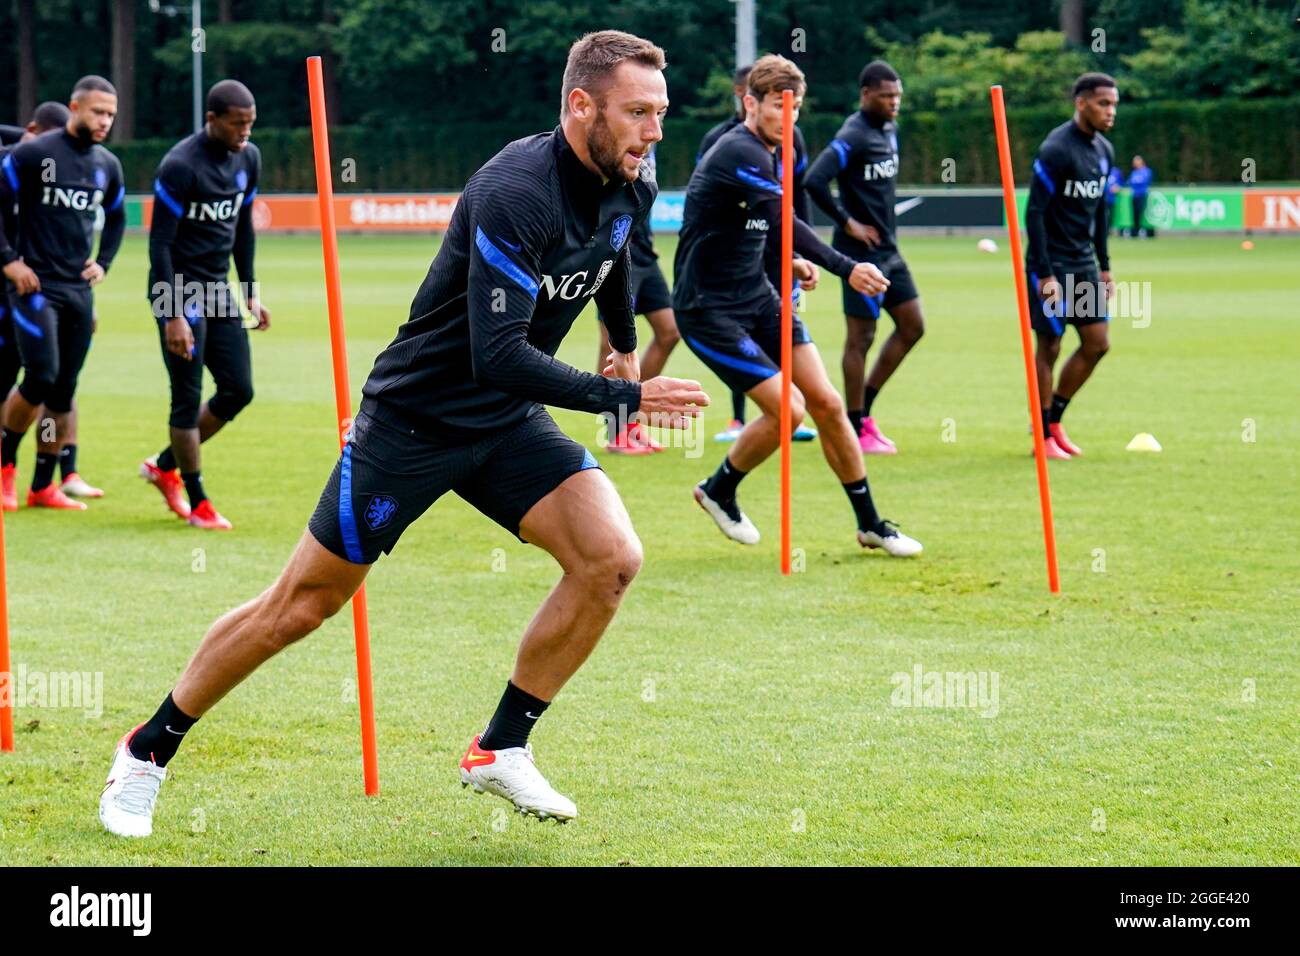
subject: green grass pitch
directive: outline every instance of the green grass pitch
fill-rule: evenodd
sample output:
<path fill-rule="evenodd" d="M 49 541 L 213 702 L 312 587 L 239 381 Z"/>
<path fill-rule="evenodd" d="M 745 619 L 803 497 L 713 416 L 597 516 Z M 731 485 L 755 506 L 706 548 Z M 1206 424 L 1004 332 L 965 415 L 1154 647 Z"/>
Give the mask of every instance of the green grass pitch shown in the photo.
<path fill-rule="evenodd" d="M 804 552 L 803 572 L 779 576 L 776 460 L 744 482 L 741 500 L 766 537 L 751 550 L 727 542 L 692 502 L 690 487 L 715 467 L 723 446 L 629 461 L 597 453 L 628 504 L 647 559 L 609 633 L 533 735 L 542 769 L 581 809 L 577 823 L 561 828 L 506 814 L 504 802 L 462 791 L 454 768 L 467 740 L 484 725 L 508 676 L 518 635 L 557 576 L 549 556 L 520 544 L 452 496 L 433 506 L 369 578 L 382 796 L 363 797 L 350 615 L 346 612 L 263 668 L 201 722 L 170 768 L 150 841 L 127 843 L 102 832 L 94 810 L 115 741 L 164 697 L 211 620 L 270 584 L 302 530 L 337 453 L 319 241 L 314 236 L 261 238 L 258 267 L 274 328 L 254 337 L 255 403 L 205 450 L 205 484 L 236 532 L 201 533 L 172 518 L 135 468 L 165 441 L 166 381 L 145 297 L 145 239 L 131 236 L 97 299 L 101 325 L 81 383 L 81 472 L 108 492 L 83 515 L 21 511 L 5 517 L 14 669 L 102 674 L 102 713 L 34 705 L 17 711 L 17 753 L 0 756 L 0 857 L 8 864 L 1295 864 L 1300 830 L 1297 621 L 1300 431 L 1295 412 L 1300 329 L 1294 274 L 1300 240 L 1259 238 L 1250 252 L 1232 238 L 1113 242 L 1115 278 L 1151 282 L 1151 322 L 1114 321 L 1112 351 L 1070 409 L 1068 424 L 1088 457 L 1051 466 L 1063 594 L 1047 593 L 1010 263 L 975 251 L 975 239 L 912 239 L 903 244 L 922 294 L 929 331 L 875 407 L 901 454 L 867 464 L 880 509 L 927 545 L 923 558 L 905 562 L 859 551 L 848 505 L 815 444 L 794 448 L 794 544 Z M 405 313 L 436 245 L 431 238 L 348 237 L 341 244 L 353 396 Z M 920 670 L 997 678 L 993 706 L 919 706 L 895 676 Z M 836 279 L 812 294 L 807 318 L 837 385 L 842 323 Z M 727 394 L 683 346 L 670 359 L 669 373 L 702 378 L 714 397 L 705 438 L 727 419 Z M 580 317 L 560 356 L 585 368 L 595 362 L 592 312 Z M 597 448 L 593 418 L 557 411 L 569 434 Z M 1165 445 L 1158 455 L 1125 452 L 1127 440 L 1145 430 Z M 31 474 L 31 439 L 22 448 L 20 492 Z"/>

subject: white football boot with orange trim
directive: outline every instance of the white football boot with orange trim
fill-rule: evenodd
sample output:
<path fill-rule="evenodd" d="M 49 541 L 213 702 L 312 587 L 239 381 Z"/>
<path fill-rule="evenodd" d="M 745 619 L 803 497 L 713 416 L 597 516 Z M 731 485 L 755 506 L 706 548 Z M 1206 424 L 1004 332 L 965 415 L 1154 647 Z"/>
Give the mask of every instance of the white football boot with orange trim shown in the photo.
<path fill-rule="evenodd" d="M 573 801 L 555 791 L 535 766 L 531 745 L 492 751 L 479 748 L 480 735 L 475 736 L 460 762 L 460 775 L 463 788 L 472 786 L 476 793 L 490 793 L 501 797 L 512 803 L 520 813 L 536 816 L 539 820 L 554 819 L 561 824 L 577 817 L 577 809 Z"/>
<path fill-rule="evenodd" d="M 110 771 L 99 801 L 99 818 L 104 827 L 110 832 L 123 837 L 141 838 L 150 836 L 152 831 L 152 818 L 160 787 L 166 776 L 166 768 L 149 761 L 137 759 L 128 751 L 127 742 L 139 729 L 139 725 L 119 740 Z"/>

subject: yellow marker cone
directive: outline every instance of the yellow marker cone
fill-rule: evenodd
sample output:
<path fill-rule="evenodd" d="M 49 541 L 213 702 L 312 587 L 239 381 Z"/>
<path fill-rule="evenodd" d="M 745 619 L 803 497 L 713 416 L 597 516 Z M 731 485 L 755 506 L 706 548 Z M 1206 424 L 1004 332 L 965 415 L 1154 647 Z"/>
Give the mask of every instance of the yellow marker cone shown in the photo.
<path fill-rule="evenodd" d="M 1126 447 L 1127 451 L 1148 452 L 1158 452 L 1162 451 L 1162 447 L 1152 434 L 1146 433 L 1139 433 L 1130 441 Z"/>

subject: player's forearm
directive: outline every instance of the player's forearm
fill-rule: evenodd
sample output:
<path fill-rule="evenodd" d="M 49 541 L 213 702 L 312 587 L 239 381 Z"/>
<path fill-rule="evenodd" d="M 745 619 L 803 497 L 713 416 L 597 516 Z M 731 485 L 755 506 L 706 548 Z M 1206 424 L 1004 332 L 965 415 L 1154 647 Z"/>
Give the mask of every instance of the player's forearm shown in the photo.
<path fill-rule="evenodd" d="M 607 412 L 632 414 L 639 409 L 641 388 L 639 383 L 583 372 L 531 346 L 523 337 L 519 337 L 513 341 L 496 348 L 472 349 L 474 377 L 478 384 L 546 405 L 593 413 Z"/>
<path fill-rule="evenodd" d="M 845 277 L 854 269 L 855 262 L 824 243 L 820 240 L 811 226 L 796 218 L 793 224 L 795 251 L 804 258 L 819 265 L 838 276 Z"/>
<path fill-rule="evenodd" d="M 107 273 L 120 247 L 124 236 L 126 221 L 124 210 L 120 207 L 113 212 L 106 214 L 104 227 L 101 233 L 99 250 L 96 261 L 103 270 Z"/>
<path fill-rule="evenodd" d="M 240 212 L 240 218 L 237 223 L 235 240 L 232 253 L 237 274 L 241 282 L 249 291 L 250 298 L 255 281 L 254 267 L 255 257 L 255 231 L 252 225 L 251 214 L 246 210 Z"/>
<path fill-rule="evenodd" d="M 1110 264 L 1108 250 L 1108 214 L 1104 203 L 1100 203 L 1096 217 L 1093 238 L 1093 242 L 1100 270 L 1109 272 Z"/>
<path fill-rule="evenodd" d="M 1042 276 L 1050 273 L 1051 268 L 1047 253 L 1047 240 L 1045 220 L 1042 210 L 1034 206 L 1032 201 L 1026 210 L 1025 223 L 1028 242 L 1027 262 L 1030 270 L 1038 273 Z"/>
<path fill-rule="evenodd" d="M 822 159 L 820 157 L 804 175 L 803 190 L 812 201 L 841 226 L 845 225 L 850 217 L 847 211 L 832 194 L 829 184 L 831 177 L 827 175 Z M 811 222 L 810 216 L 807 221 Z"/>

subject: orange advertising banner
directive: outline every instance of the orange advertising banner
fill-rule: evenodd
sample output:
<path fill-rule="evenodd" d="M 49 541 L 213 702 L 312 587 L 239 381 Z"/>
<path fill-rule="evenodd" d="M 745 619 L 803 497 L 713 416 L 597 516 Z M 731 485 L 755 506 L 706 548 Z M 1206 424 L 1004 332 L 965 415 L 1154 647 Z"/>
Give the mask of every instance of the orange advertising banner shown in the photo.
<path fill-rule="evenodd" d="M 335 195 L 334 202 L 337 229 L 343 232 L 384 231 L 421 232 L 444 231 L 448 226 L 459 195 L 455 192 L 434 194 L 369 194 Z M 254 225 L 259 232 L 269 232 L 319 229 L 319 208 L 315 195 L 272 195 L 256 197 L 253 205 Z M 151 221 L 153 201 L 151 197 L 142 201 L 143 224 L 147 226 Z"/>
<path fill-rule="evenodd" d="M 1250 229 L 1300 231 L 1300 190 L 1280 190 L 1258 191 L 1247 189 L 1244 193 L 1243 227 Z"/>

